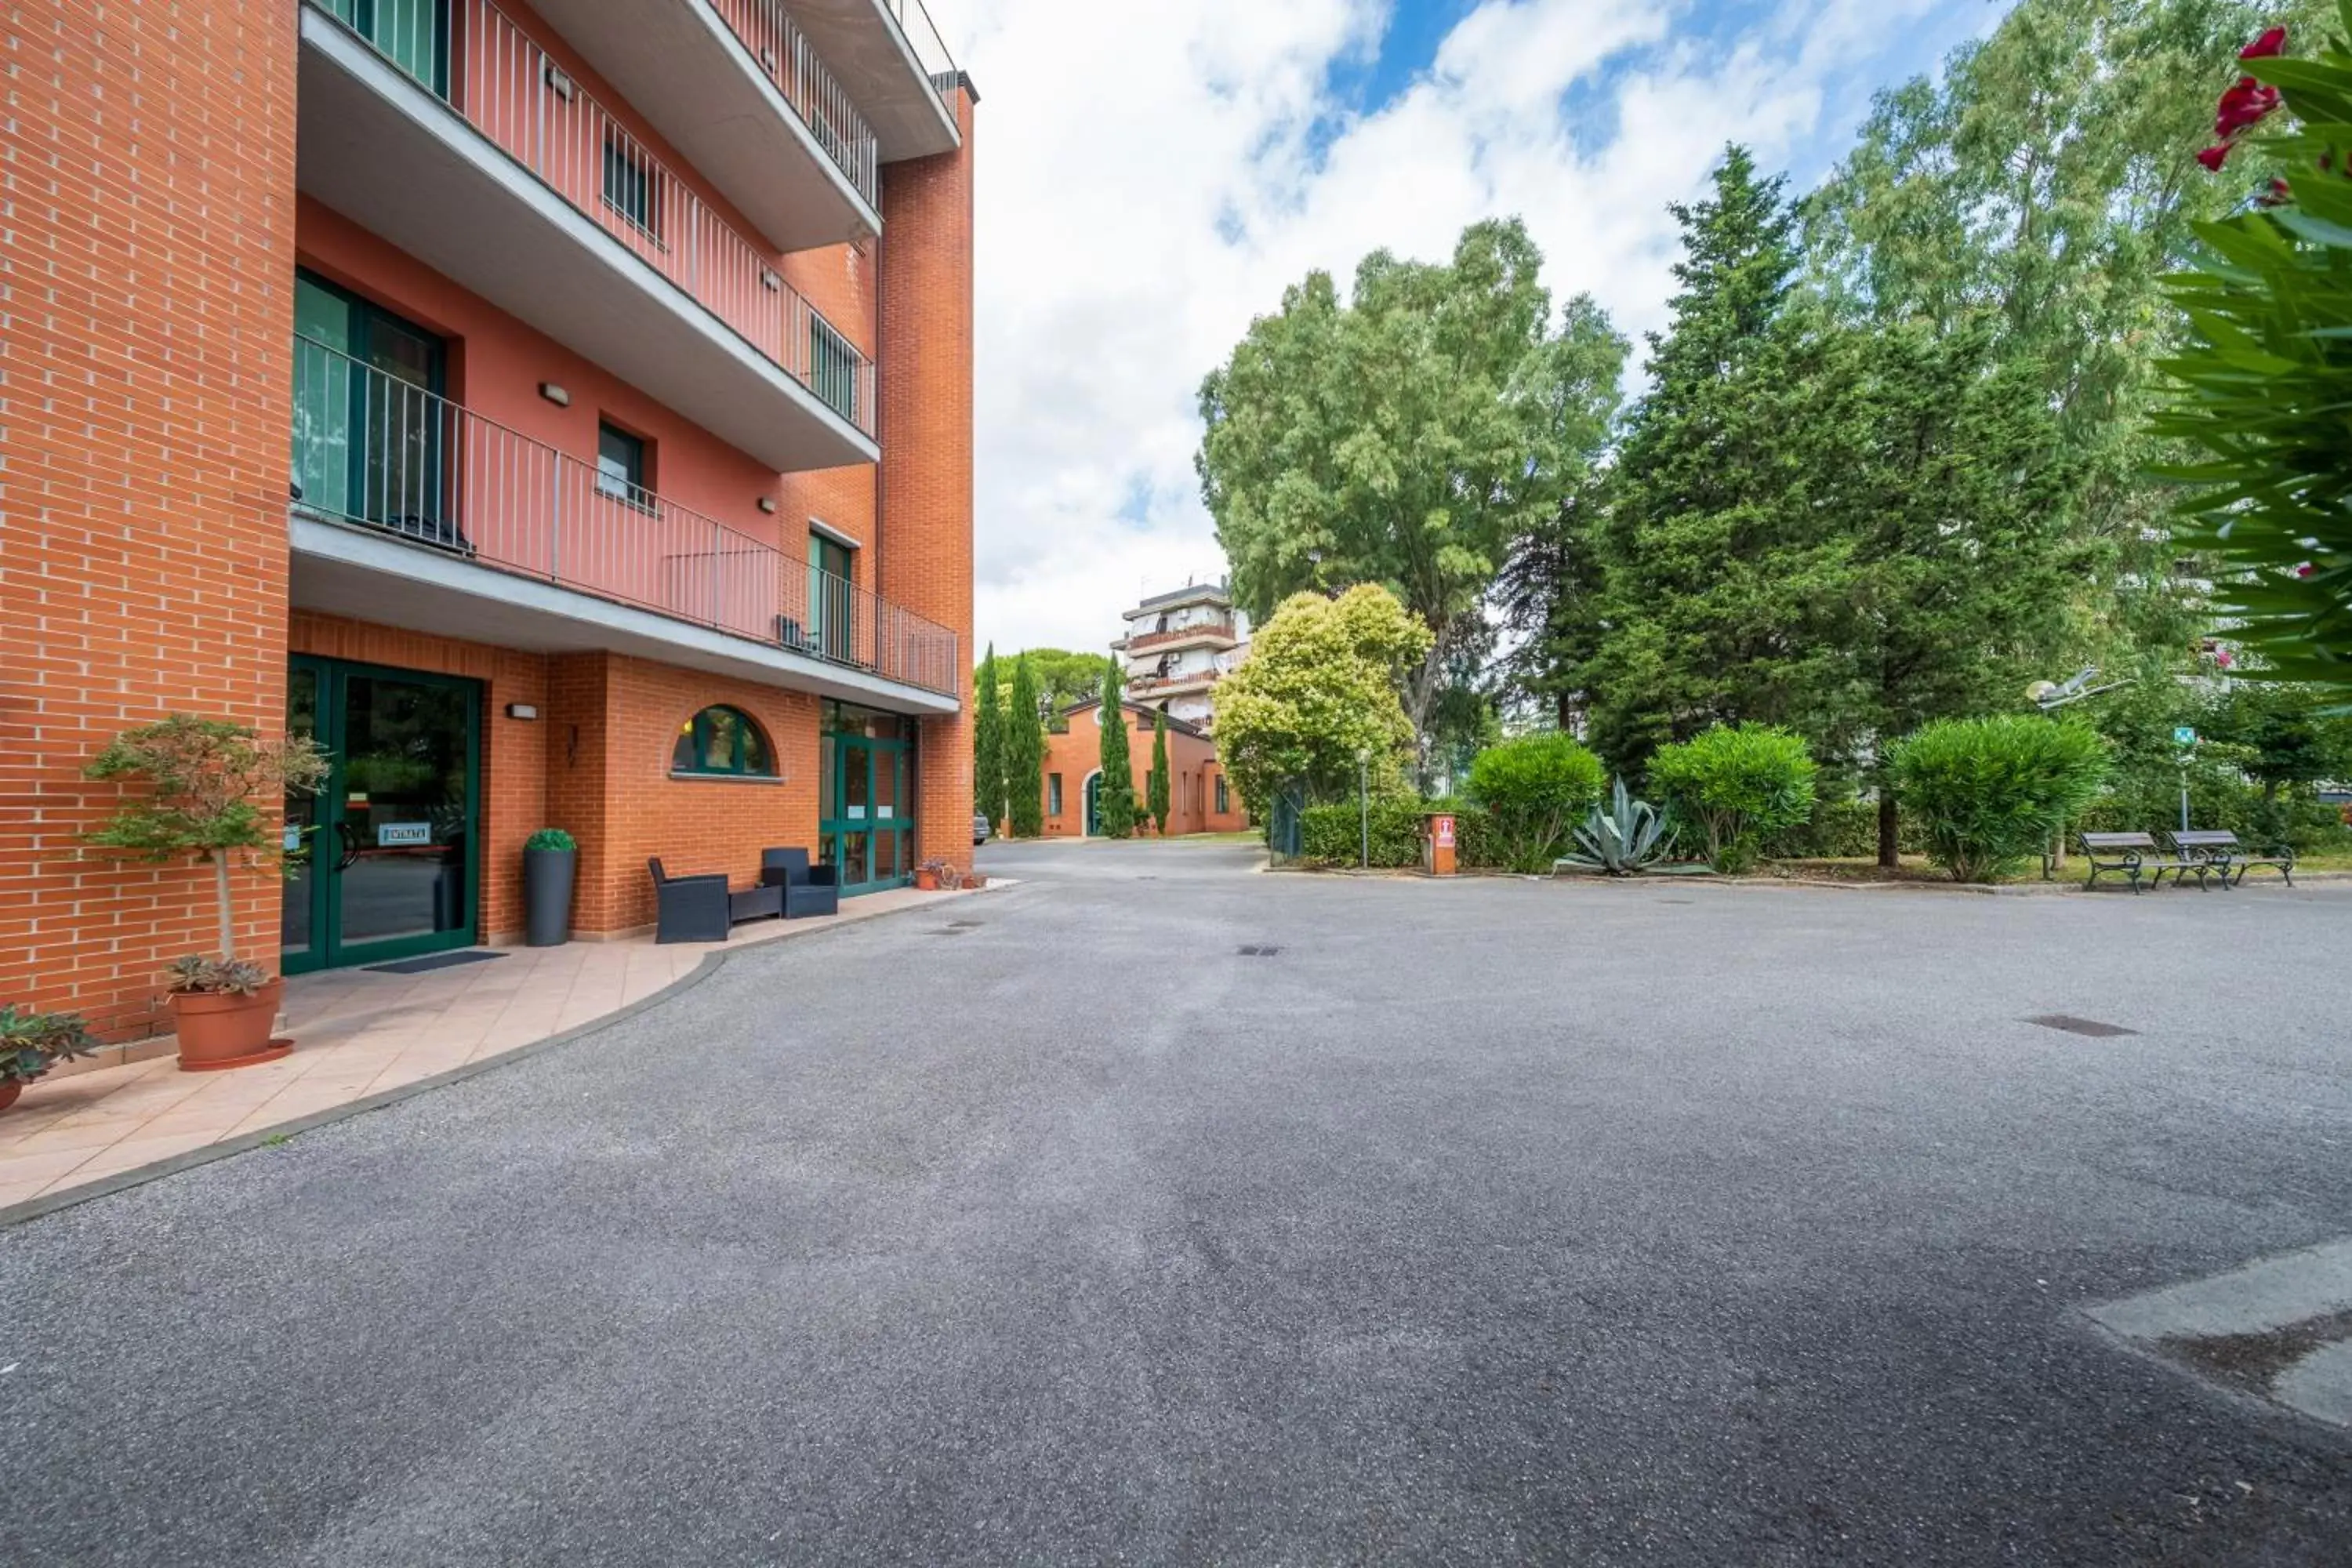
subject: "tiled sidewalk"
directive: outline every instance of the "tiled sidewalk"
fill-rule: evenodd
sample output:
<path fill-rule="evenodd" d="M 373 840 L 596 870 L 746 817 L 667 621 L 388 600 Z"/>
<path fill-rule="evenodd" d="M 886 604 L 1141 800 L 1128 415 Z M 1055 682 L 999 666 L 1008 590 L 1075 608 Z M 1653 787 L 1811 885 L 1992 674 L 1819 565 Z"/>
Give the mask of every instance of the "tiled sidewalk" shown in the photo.
<path fill-rule="evenodd" d="M 729 943 L 656 945 L 650 939 L 502 951 L 499 958 L 404 976 L 350 968 L 289 980 L 280 1030 L 299 1042 L 293 1053 L 275 1062 L 225 1072 L 183 1073 L 172 1056 L 47 1077 L 27 1086 L 15 1108 L 0 1113 L 0 1211 L 301 1118 L 516 1049 L 603 1017 L 672 985 L 716 952 L 737 950 L 964 896 L 903 889 L 851 900 L 838 917 L 747 923 Z"/>

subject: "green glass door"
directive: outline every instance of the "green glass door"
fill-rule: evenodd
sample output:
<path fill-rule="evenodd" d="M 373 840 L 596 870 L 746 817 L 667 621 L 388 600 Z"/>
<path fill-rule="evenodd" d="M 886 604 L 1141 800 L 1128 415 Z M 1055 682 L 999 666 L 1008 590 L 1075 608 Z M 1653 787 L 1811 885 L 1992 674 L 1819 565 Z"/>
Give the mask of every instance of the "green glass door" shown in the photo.
<path fill-rule="evenodd" d="M 1101 833 L 1099 808 L 1102 776 L 1098 772 L 1087 779 L 1085 788 L 1085 832 L 1087 836 L 1097 836 Z"/>
<path fill-rule="evenodd" d="M 473 944 L 477 941 L 481 691 L 477 681 L 316 658 L 298 657 L 289 668 L 289 730 L 315 737 L 330 754 L 330 778 L 318 795 L 286 803 L 289 880 L 282 902 L 281 961 L 288 973 L 378 961 Z"/>
<path fill-rule="evenodd" d="M 375 48 L 438 96 L 448 98 L 449 16 L 447 0 L 319 0 L 324 8 L 367 39 Z"/>
<path fill-rule="evenodd" d="M 812 531 L 809 551 L 809 606 L 815 647 L 824 657 L 842 662 L 856 663 L 856 616 L 853 551 L 824 534 Z"/>
<path fill-rule="evenodd" d="M 837 867 L 842 894 L 854 895 L 904 885 L 912 879 L 915 857 L 912 748 L 905 742 L 846 734 L 827 734 L 823 738 L 820 790 L 821 859 Z"/>
<path fill-rule="evenodd" d="M 299 501 L 324 513 L 372 523 L 436 543 L 460 544 L 446 485 L 444 452 L 448 407 L 442 397 L 447 355 L 443 340 L 427 331 L 299 268 L 295 289 L 296 347 L 292 476 Z"/>

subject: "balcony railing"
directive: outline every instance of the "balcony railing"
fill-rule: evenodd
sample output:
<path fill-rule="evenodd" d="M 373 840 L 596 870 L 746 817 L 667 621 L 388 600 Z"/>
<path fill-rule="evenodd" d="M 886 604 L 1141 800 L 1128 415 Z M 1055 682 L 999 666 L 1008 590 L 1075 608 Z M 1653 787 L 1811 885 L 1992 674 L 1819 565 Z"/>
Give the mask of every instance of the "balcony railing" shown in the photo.
<path fill-rule="evenodd" d="M 953 112 L 951 95 L 961 72 L 921 0 L 883 0 L 886 8 L 898 23 L 940 100 Z"/>
<path fill-rule="evenodd" d="M 877 143 L 869 127 L 777 0 L 710 0 L 713 6 L 761 69 L 799 116 L 829 157 L 852 182 L 870 208 L 878 202 Z"/>
<path fill-rule="evenodd" d="M 866 435 L 874 433 L 872 363 L 783 279 L 772 264 L 488 0 L 306 0 L 349 28 L 379 54 L 446 102 L 498 147 Z"/>
<path fill-rule="evenodd" d="M 777 549 L 307 337 L 294 338 L 291 479 L 296 505 L 321 516 L 362 524 L 466 559 L 945 695 L 958 692 L 961 677 L 957 634 Z"/>
<path fill-rule="evenodd" d="M 1237 640 L 1235 625 L 1232 620 L 1215 619 L 1190 626 L 1132 635 L 1125 641 L 1129 651 L 1138 651 L 1155 647 L 1206 637 L 1229 641 Z"/>

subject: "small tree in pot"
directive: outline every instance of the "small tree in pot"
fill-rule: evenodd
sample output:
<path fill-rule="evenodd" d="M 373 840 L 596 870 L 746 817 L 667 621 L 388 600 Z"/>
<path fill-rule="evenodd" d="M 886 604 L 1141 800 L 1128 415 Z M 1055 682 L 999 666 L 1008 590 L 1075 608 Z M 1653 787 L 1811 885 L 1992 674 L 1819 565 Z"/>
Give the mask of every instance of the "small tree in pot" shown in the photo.
<path fill-rule="evenodd" d="M 79 1016 L 21 1011 L 12 1005 L 0 1005 L 0 1110 L 16 1102 L 25 1084 L 45 1074 L 56 1061 L 89 1055 L 100 1045 Z"/>
<path fill-rule="evenodd" d="M 236 953 L 232 871 L 242 867 L 285 875 L 282 835 L 264 812 L 289 795 L 315 792 L 326 776 L 327 758 L 308 736 L 264 742 L 251 727 L 177 713 L 119 735 L 84 770 L 91 780 L 143 783 L 147 798 L 125 805 L 88 838 L 99 849 L 162 865 L 195 858 L 213 866 L 218 930 L 217 954 L 184 957 L 170 966 L 169 980 L 183 1068 L 192 1070 L 240 1066 L 282 1055 L 290 1046 L 269 1041 L 284 983 Z"/>
<path fill-rule="evenodd" d="M 576 877 L 577 846 L 572 836 L 562 828 L 540 828 L 525 842 L 524 859 L 527 945 L 535 948 L 562 945 L 570 942 L 572 911 Z"/>

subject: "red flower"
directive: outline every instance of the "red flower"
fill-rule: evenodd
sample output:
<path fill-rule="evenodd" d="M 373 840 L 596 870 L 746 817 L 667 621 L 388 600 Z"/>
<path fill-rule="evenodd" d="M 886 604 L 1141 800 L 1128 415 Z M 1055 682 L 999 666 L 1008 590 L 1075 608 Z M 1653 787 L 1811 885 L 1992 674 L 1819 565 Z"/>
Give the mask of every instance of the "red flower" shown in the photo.
<path fill-rule="evenodd" d="M 2231 150 L 2231 144 L 2225 142 L 2210 146 L 2196 153 L 2196 160 L 2210 172 L 2220 173 Z"/>
<path fill-rule="evenodd" d="M 2274 57 L 2283 54 L 2287 34 L 2286 28 L 2281 26 L 2269 28 L 2255 40 L 2241 50 L 2239 58 L 2249 59 Z"/>
<path fill-rule="evenodd" d="M 2299 578 L 2308 578 L 2314 575 L 2317 570 L 2313 563 L 2305 563 L 2297 567 L 2294 574 Z"/>
<path fill-rule="evenodd" d="M 2222 95 L 2217 107 L 2216 134 L 2227 138 L 2258 122 L 2278 108 L 2282 98 L 2277 89 L 2260 84 L 2252 77 L 2242 77 L 2238 82 Z"/>
<path fill-rule="evenodd" d="M 2270 181 L 2267 191 L 2256 198 L 2257 204 L 2265 207 L 2274 207 L 2285 205 L 2292 200 L 2292 191 L 2287 182 L 2283 179 L 2274 178 Z"/>

